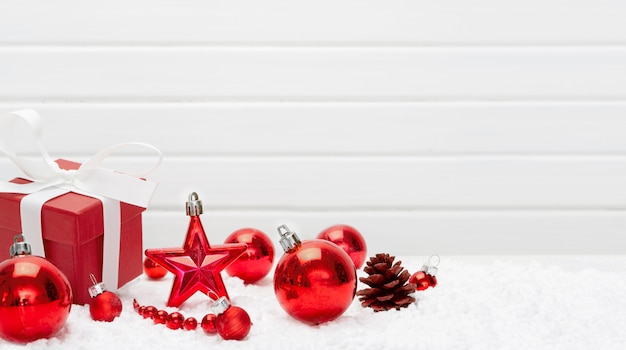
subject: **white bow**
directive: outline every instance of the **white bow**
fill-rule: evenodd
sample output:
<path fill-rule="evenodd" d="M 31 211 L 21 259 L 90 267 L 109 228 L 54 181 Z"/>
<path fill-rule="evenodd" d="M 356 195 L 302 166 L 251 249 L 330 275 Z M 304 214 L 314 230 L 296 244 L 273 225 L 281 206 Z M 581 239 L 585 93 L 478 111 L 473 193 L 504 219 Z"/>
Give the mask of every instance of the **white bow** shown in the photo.
<path fill-rule="evenodd" d="M 0 182 L 0 192 L 19 193 L 33 193 L 49 187 L 61 187 L 86 193 L 96 194 L 146 208 L 156 188 L 156 183 L 146 181 L 139 178 L 150 173 L 159 166 L 162 159 L 162 154 L 158 149 L 151 145 L 143 143 L 123 143 L 110 146 L 98 152 L 87 161 L 82 164 L 78 170 L 69 170 L 61 169 L 58 165 L 49 155 L 42 141 L 42 124 L 39 115 L 33 110 L 20 110 L 0 115 L 0 150 L 33 182 L 26 184 L 16 184 L 8 182 Z M 141 173 L 131 174 L 121 173 L 98 167 L 106 158 L 117 150 L 130 145 L 136 145 L 148 148 L 156 152 L 159 159 L 153 167 Z M 30 127 L 41 157 L 34 159 L 29 159 L 17 156 L 12 140 L 16 137 L 16 122 L 21 119 Z"/>

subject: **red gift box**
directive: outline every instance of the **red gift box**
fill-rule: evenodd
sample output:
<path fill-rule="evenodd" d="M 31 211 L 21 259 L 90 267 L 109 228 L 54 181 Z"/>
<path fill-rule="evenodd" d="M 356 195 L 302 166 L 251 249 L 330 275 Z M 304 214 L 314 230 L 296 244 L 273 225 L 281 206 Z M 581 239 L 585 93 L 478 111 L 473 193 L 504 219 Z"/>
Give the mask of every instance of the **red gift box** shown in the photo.
<path fill-rule="evenodd" d="M 43 238 L 46 257 L 66 275 L 72 287 L 74 304 L 88 304 L 90 299 L 88 288 L 93 284 L 90 280 L 89 275 L 93 273 L 98 281 L 102 281 L 103 247 L 104 229 L 102 204 L 100 200 L 73 192 L 69 192 L 46 202 L 43 206 L 41 215 Z M 146 208 L 120 202 L 121 215 L 120 260 L 118 268 L 118 288 L 143 273 L 142 224 L 141 214 Z M 21 232 L 20 201 L 26 195 L 11 193 L 0 193 L 0 261 L 9 258 L 9 248 L 13 242 L 13 237 Z M 56 160 L 62 169 L 77 169 L 81 164 L 64 160 Z M 10 182 L 27 184 L 28 180 L 17 178 Z M 29 239 L 29 232 L 23 232 L 27 243 Z"/>

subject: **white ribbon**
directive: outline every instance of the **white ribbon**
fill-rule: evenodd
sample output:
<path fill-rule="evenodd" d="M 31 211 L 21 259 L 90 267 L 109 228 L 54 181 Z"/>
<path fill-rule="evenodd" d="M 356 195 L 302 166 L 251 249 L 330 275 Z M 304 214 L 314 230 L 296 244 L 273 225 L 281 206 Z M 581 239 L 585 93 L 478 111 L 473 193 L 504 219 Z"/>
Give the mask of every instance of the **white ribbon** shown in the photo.
<path fill-rule="evenodd" d="M 41 224 L 41 209 L 44 203 L 51 199 L 71 191 L 99 199 L 103 205 L 104 240 L 103 245 L 103 263 L 102 280 L 110 290 L 116 290 L 118 286 L 119 253 L 120 245 L 120 201 L 142 207 L 147 207 L 157 184 L 140 179 L 156 169 L 162 160 L 162 153 L 156 148 L 146 143 L 126 143 L 110 146 L 97 153 L 76 170 L 61 169 L 49 155 L 42 141 L 42 124 L 39 115 L 33 110 L 18 110 L 0 116 L 0 150 L 19 168 L 23 171 L 32 182 L 27 184 L 18 184 L 7 182 L 0 182 L 0 192 L 28 194 L 20 201 L 22 231 L 31 245 L 34 254 L 44 256 L 43 240 Z M 159 159 L 153 167 L 143 172 L 134 174 L 125 174 L 98 167 L 106 158 L 118 149 L 131 145 L 138 145 L 155 151 Z M 16 123 L 22 120 L 31 131 L 40 154 L 38 159 L 27 159 L 17 155 L 12 140 L 21 135 L 17 135 Z"/>

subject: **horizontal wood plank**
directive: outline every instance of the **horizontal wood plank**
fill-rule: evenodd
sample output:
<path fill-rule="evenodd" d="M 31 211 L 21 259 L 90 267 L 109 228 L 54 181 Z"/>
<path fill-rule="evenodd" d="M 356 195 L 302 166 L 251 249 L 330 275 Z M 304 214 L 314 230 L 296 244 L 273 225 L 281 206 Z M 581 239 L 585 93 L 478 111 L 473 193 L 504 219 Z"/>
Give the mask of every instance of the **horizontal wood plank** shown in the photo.
<path fill-rule="evenodd" d="M 575 48 L 377 48 L 168 48 L 125 48 L 105 49 L 83 48 L 0 48 L 0 101 L 10 102 L 65 101 L 240 101 L 244 100 L 279 101 L 291 100 L 336 101 L 507 100 L 603 100 L 626 99 L 626 47 Z"/>
<path fill-rule="evenodd" d="M 200 44 L 221 45 L 242 44 L 301 45 L 338 44 L 426 45 L 447 44 L 457 45 L 476 44 L 551 44 L 555 43 L 576 44 L 624 44 L 626 40 L 626 6 L 622 2 L 607 0 L 550 1 L 530 0 L 433 1 L 419 0 L 345 0 L 340 2 L 328 0 L 303 1 L 275 0 L 258 1 L 248 0 L 231 1 L 211 0 L 163 1 L 136 0 L 131 3 L 121 0 L 111 0 L 104 2 L 88 2 L 72 0 L 39 1 L 4 0 L 0 5 L 0 44 L 86 45 L 145 44 L 161 45 Z"/>
<path fill-rule="evenodd" d="M 160 183 L 153 200 L 154 209 L 178 209 L 189 193 L 195 191 L 203 196 L 207 209 L 236 209 L 351 210 L 494 209 L 626 209 L 626 162 L 624 157 L 364 157 L 190 157 L 171 155 L 166 156 L 160 168 L 149 178 Z M 115 157 L 105 163 L 106 167 L 125 172 L 136 172 L 150 167 L 147 157 Z M 8 179 L 19 172 L 4 158 L 0 160 L 0 173 Z"/>
<path fill-rule="evenodd" d="M 544 212 L 522 211 L 517 212 L 497 211 L 419 211 L 409 212 L 383 211 L 347 212 L 341 211 L 319 212 L 263 211 L 220 211 L 208 210 L 201 218 L 211 244 L 220 244 L 232 232 L 243 227 L 253 227 L 263 231 L 273 240 L 277 258 L 282 255 L 276 228 L 285 223 L 303 239 L 314 239 L 324 228 L 340 223 L 352 225 L 360 231 L 366 240 L 369 255 L 385 252 L 395 255 L 423 256 L 425 262 L 431 254 L 440 254 L 445 261 L 445 255 L 456 254 L 623 254 L 625 247 L 622 237 L 626 231 L 626 212 L 552 211 Z M 149 248 L 181 246 L 189 221 L 181 207 L 178 211 L 160 211 L 149 208 L 144 215 L 144 245 Z M 406 267 L 413 270 L 422 266 Z"/>
<path fill-rule="evenodd" d="M 132 141 L 148 142 L 158 147 L 167 155 L 384 155 L 559 154 L 588 155 L 625 154 L 626 147 L 626 102 L 576 103 L 426 103 L 393 103 L 166 103 L 144 104 L 139 103 L 85 104 L 0 103 L 0 113 L 23 108 L 33 108 L 39 112 L 44 122 L 44 139 L 49 151 L 59 157 L 90 155 L 110 144 Z"/>

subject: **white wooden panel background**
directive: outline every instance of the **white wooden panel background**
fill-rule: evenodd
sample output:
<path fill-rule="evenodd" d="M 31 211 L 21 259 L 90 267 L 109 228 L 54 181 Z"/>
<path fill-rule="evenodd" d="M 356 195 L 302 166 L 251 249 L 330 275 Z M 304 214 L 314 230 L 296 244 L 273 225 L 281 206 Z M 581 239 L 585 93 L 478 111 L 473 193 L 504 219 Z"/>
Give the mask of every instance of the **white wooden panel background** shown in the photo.
<path fill-rule="evenodd" d="M 112 143 L 143 140 L 160 148 L 166 154 L 162 166 L 152 177 L 161 184 L 144 219 L 146 247 L 180 245 L 187 224 L 183 205 L 188 191 L 199 191 L 208 210 L 203 221 L 215 243 L 242 226 L 256 226 L 276 238 L 275 227 L 285 222 L 309 239 L 331 224 L 348 222 L 363 231 L 371 251 L 410 255 L 449 254 L 622 254 L 626 252 L 626 6 L 621 1 L 591 0 L 370 1 L 199 0 L 179 1 L 22 1 L 10 0 L 0 3 L 0 112 L 26 107 L 38 110 L 45 120 L 45 142 L 53 156 L 81 160 Z M 148 156 L 132 151 L 113 157 L 107 165 L 123 170 L 149 163 Z M 6 180 L 19 173 L 4 157 L 0 157 L 0 171 Z"/>

